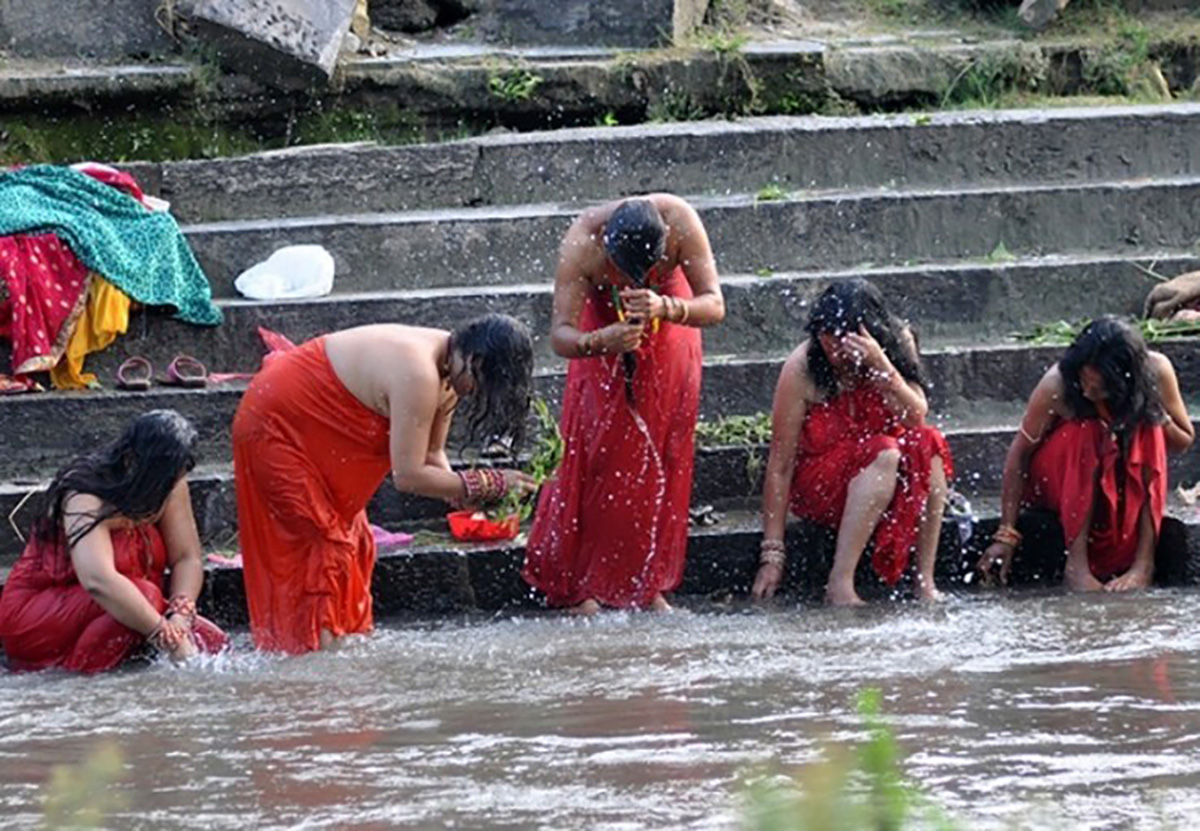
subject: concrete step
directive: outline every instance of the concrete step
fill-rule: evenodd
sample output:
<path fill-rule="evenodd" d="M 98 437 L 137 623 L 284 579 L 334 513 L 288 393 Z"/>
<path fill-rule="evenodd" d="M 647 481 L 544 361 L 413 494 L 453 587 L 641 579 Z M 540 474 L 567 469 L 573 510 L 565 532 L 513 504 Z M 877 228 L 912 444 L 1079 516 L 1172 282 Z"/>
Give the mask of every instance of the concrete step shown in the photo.
<path fill-rule="evenodd" d="M 1019 423 L 1019 413 L 984 423 L 968 418 L 957 424 L 954 418 L 938 419 L 950 445 L 956 469 L 955 487 L 970 498 L 995 492 L 999 488 L 1005 454 Z M 719 447 L 699 447 L 696 453 L 692 504 L 718 503 L 730 500 L 758 500 L 761 495 L 763 469 L 768 455 L 768 446 L 755 444 Z M 189 477 L 197 521 L 203 542 L 209 549 L 236 549 L 236 504 L 232 466 L 226 462 L 199 466 Z M 368 511 L 372 521 L 385 527 L 412 531 L 440 525 L 448 509 L 443 502 L 399 493 L 386 481 L 375 495 Z M 0 512 L 10 520 L 0 528 L 0 563 L 13 561 L 23 544 L 17 532 L 25 534 L 37 509 L 37 493 L 44 489 L 44 482 L 9 480 L 0 484 Z M 1194 453 L 1171 457 L 1169 472 L 1172 487 L 1178 483 L 1192 484 L 1200 478 L 1200 458 Z"/>
<path fill-rule="evenodd" d="M 1155 257 L 1144 251 L 1132 256 L 1057 256 L 988 263 L 966 262 L 904 267 L 875 267 L 841 271 L 785 272 L 766 275 L 726 275 L 721 280 L 727 303 L 727 320 L 703 333 L 707 355 L 746 355 L 774 353 L 800 337 L 812 300 L 832 282 L 852 275 L 868 279 L 881 288 L 895 312 L 914 324 L 925 339 L 950 339 L 964 343 L 996 339 L 1059 319 L 1079 320 L 1105 313 L 1137 315 L 1154 281 L 1144 269 L 1171 276 L 1200 268 L 1200 255 L 1162 251 Z M 562 360 L 552 354 L 548 337 L 553 289 L 550 282 L 487 288 L 427 289 L 333 295 L 315 300 L 264 303 L 242 300 L 220 301 L 226 317 L 223 326 L 209 328 L 187 325 L 158 312 L 134 313 L 129 332 L 103 353 L 89 357 L 87 367 L 110 385 L 121 362 L 135 354 L 165 365 L 179 352 L 196 356 L 214 372 L 250 372 L 258 368 L 262 352 L 259 326 L 275 330 L 298 342 L 337 329 L 378 322 L 452 326 L 485 312 L 505 312 L 527 323 L 534 334 L 537 362 L 543 368 L 559 367 Z"/>
<path fill-rule="evenodd" d="M 134 165 L 133 170 L 146 187 L 171 201 L 173 213 L 184 222 L 404 211 L 467 206 L 589 201 L 659 190 L 704 195 L 757 192 L 770 184 L 787 191 L 883 187 L 904 188 L 1076 182 L 1200 175 L 1200 148 L 1192 138 L 1200 129 L 1200 103 L 1164 106 L 898 115 L 849 118 L 773 117 L 505 134 L 437 144 L 393 146 L 366 144 L 311 146 L 235 158 Z"/>
<path fill-rule="evenodd" d="M 1199 236 L 1195 222 L 1200 195 L 1200 178 L 1190 176 L 1137 182 L 1121 181 L 1027 187 L 986 187 L 952 190 L 875 190 L 797 196 L 770 202 L 756 201 L 752 195 L 692 199 L 707 227 L 721 271 L 728 273 L 847 268 L 989 258 L 1000 250 L 1022 257 L 1083 252 L 1127 256 L 1158 249 L 1191 250 Z M 337 264 L 336 293 L 354 293 L 444 287 L 490 287 L 548 281 L 556 264 L 558 244 L 579 206 L 529 205 L 196 224 L 184 229 L 219 298 L 234 296 L 233 278 L 284 244 L 317 243 L 331 250 Z"/>
<path fill-rule="evenodd" d="M 202 437 L 202 457 L 218 463 L 231 459 L 231 424 L 245 384 L 233 383 L 199 390 L 153 388 L 150 392 L 68 392 L 0 398 L 0 431 L 8 440 L 0 464 L 0 481 L 45 479 L 74 455 L 115 437 L 134 415 L 156 408 L 174 408 L 193 421 Z M 956 419 L 986 420 L 998 407 L 1019 408 L 1046 369 L 1062 354 L 1062 346 L 1037 347 L 1008 343 L 961 346 L 926 342 L 923 359 L 930 382 L 929 397 L 934 415 L 944 413 Z M 711 359 L 705 366 L 702 387 L 701 414 L 707 419 L 769 411 L 784 353 L 758 358 Z M 1194 340 L 1161 344 L 1160 349 L 1172 359 L 1185 393 L 1200 390 L 1200 357 Z M 557 406 L 565 376 L 565 365 L 561 363 L 552 370 L 540 372 L 535 378 L 536 393 Z"/>

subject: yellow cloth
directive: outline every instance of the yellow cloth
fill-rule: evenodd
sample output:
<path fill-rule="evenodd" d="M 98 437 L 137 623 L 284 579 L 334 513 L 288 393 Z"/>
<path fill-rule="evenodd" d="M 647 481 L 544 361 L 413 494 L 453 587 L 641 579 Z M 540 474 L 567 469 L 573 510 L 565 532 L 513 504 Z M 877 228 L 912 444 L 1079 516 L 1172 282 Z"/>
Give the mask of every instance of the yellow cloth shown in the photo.
<path fill-rule="evenodd" d="M 86 307 L 71 335 L 65 351 L 57 365 L 49 371 L 54 388 L 62 389 L 76 389 L 98 385 L 96 375 L 83 373 L 83 364 L 87 355 L 105 348 L 128 329 L 130 298 L 118 288 L 97 274 L 93 273 Z"/>

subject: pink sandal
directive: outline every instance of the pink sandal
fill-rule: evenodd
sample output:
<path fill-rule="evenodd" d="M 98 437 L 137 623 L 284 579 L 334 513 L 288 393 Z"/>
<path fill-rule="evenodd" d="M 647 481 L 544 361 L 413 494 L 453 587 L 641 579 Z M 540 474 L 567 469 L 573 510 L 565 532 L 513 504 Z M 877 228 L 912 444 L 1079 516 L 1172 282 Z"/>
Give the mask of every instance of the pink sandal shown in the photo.
<path fill-rule="evenodd" d="M 202 388 L 208 385 L 208 373 L 204 365 L 198 360 L 190 356 L 181 354 L 176 356 L 167 368 L 165 376 L 159 378 L 158 381 L 161 385 L 188 388 Z"/>
<path fill-rule="evenodd" d="M 153 372 L 153 367 L 149 360 L 140 356 L 135 356 L 126 360 L 118 369 L 116 375 L 116 385 L 118 389 L 130 391 L 145 391 L 150 389 Z"/>

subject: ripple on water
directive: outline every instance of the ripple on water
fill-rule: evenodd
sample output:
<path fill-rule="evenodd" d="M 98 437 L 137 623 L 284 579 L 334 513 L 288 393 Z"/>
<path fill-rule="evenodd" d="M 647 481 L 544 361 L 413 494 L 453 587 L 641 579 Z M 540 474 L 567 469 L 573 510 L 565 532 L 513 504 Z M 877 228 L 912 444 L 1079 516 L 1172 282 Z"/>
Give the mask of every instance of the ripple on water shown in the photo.
<path fill-rule="evenodd" d="M 854 697 L 865 686 L 882 689 L 887 717 L 908 754 L 907 769 L 936 800 L 977 827 L 1159 828 L 1164 819 L 1184 824 L 1200 807 L 1200 629 L 1194 622 L 1195 593 L 1158 591 L 1135 597 L 1076 597 L 1054 594 L 964 599 L 940 606 L 877 604 L 861 610 L 779 607 L 730 613 L 612 614 L 589 620 L 534 616 L 393 624 L 328 654 L 289 658 L 252 653 L 244 632 L 232 652 L 180 668 L 162 664 L 86 679 L 57 674 L 0 676 L 0 810 L 15 829 L 37 827 L 37 792 L 54 765 L 76 761 L 100 740 L 116 740 L 126 756 L 130 805 L 122 828 L 296 827 L 365 829 L 456 825 L 471 828 L 723 828 L 736 826 L 739 782 L 744 770 L 769 759 L 800 765 L 819 757 L 827 743 L 862 738 Z"/>

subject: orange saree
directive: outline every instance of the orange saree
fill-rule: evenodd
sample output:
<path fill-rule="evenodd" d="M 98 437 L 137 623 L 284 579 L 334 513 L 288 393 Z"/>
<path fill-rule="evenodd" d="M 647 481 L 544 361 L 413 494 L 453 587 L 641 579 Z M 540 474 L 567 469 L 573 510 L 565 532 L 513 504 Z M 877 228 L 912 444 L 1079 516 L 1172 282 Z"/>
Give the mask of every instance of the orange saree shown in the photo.
<path fill-rule="evenodd" d="M 254 641 L 259 648 L 297 653 L 317 649 L 322 628 L 335 636 L 369 631 L 373 624 L 370 585 L 377 550 L 364 510 L 390 469 L 388 420 L 360 403 L 342 384 L 326 357 L 324 339 L 317 338 L 293 350 L 275 354 L 252 381 L 238 409 L 233 428 L 234 460 L 244 579 Z"/>

